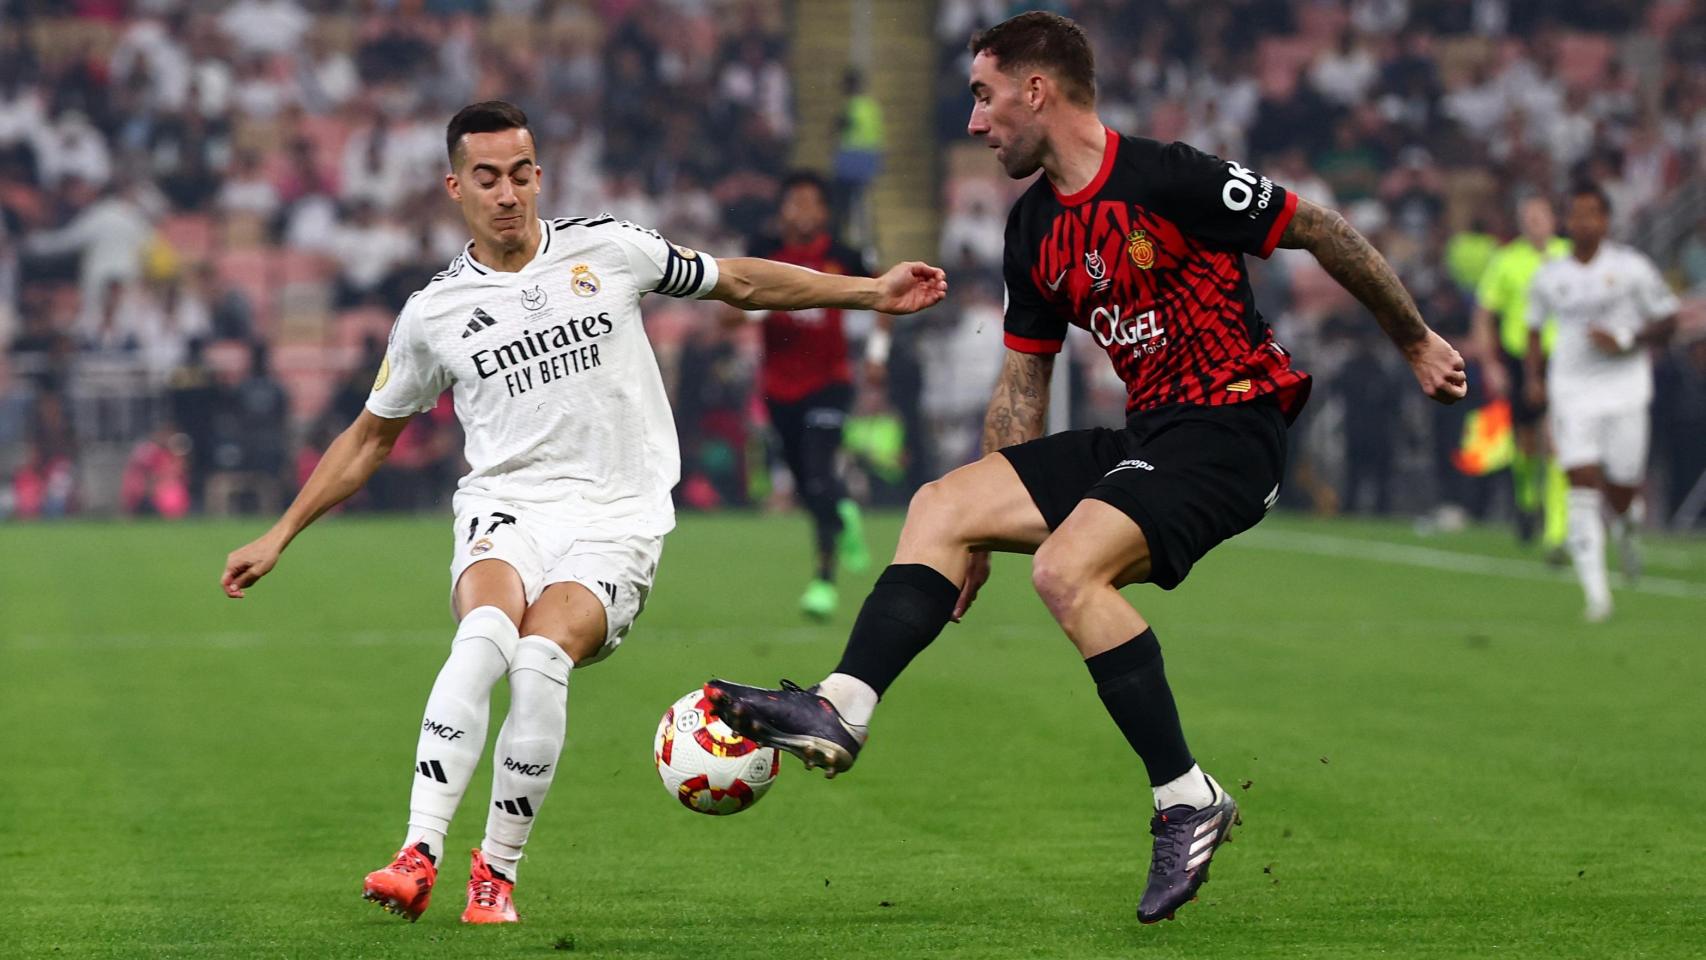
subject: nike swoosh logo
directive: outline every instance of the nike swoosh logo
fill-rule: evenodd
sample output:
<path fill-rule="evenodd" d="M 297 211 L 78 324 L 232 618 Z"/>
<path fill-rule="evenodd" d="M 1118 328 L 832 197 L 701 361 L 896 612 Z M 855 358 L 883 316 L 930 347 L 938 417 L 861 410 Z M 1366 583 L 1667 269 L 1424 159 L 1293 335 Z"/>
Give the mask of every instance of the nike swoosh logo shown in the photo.
<path fill-rule="evenodd" d="M 1070 271 L 1069 267 L 1060 273 L 1053 281 L 1046 284 L 1051 292 L 1057 292 L 1061 283 Z"/>

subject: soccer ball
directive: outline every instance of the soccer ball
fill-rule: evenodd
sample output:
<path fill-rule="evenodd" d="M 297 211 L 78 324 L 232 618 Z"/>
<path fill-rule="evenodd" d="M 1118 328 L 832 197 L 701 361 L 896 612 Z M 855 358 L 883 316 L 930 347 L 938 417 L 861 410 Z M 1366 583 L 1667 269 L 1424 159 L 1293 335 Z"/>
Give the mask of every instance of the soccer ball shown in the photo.
<path fill-rule="evenodd" d="M 698 688 L 677 700 L 663 715 L 654 738 L 654 763 L 667 791 L 691 811 L 712 815 L 726 815 L 741 812 L 756 803 L 769 789 L 780 769 L 780 752 L 739 735 L 714 715 L 712 705 Z"/>

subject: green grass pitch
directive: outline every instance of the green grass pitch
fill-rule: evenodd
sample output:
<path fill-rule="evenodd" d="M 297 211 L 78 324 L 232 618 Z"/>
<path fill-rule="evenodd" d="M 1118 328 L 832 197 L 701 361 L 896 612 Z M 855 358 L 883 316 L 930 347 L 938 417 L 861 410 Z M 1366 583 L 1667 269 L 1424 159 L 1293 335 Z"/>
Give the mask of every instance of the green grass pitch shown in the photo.
<path fill-rule="evenodd" d="M 1175 922 L 1141 928 L 1132 915 L 1147 861 L 1147 791 L 1141 768 L 1101 709 L 1087 674 L 1029 589 L 1026 559 L 1006 556 L 966 624 L 951 627 L 888 695 L 857 771 L 830 784 L 790 759 L 772 793 L 754 810 L 727 820 L 691 815 L 666 796 L 650 765 L 656 719 L 675 697 L 708 678 L 813 681 L 832 666 L 872 572 L 846 580 L 841 616 L 821 627 L 801 622 L 792 606 L 807 569 L 808 536 L 800 517 L 688 517 L 670 539 L 650 605 L 620 654 L 572 679 L 568 747 L 516 891 L 525 923 L 503 930 L 460 926 L 466 855 L 483 826 L 489 770 L 470 787 L 432 909 L 413 926 L 359 900 L 361 875 L 383 863 L 401 841 L 418 716 L 453 629 L 445 607 L 449 519 L 332 519 L 306 534 L 245 602 L 223 600 L 215 583 L 225 553 L 260 524 L 10 526 L 0 535 L 0 957 L 548 957 L 1429 958 L 1706 957 L 1706 542 L 1653 542 L 1648 589 L 1619 592 L 1618 619 L 1599 629 L 1583 625 L 1574 581 L 1518 554 L 1501 530 L 1419 539 L 1400 526 L 1277 517 L 1207 558 L 1179 591 L 1128 590 L 1158 629 L 1194 750 L 1243 805 L 1244 826 L 1216 860 L 1213 880 Z M 872 522 L 879 554 L 893 546 L 897 517 Z"/>

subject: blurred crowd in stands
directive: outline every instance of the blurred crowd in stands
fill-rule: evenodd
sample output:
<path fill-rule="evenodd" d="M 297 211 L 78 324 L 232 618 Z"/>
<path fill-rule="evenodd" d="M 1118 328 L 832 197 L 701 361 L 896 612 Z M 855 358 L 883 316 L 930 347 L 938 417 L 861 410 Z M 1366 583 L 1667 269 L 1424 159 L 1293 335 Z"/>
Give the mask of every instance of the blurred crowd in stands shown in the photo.
<path fill-rule="evenodd" d="M 1465 347 L 1476 282 L 1495 246 L 1516 236 L 1513 207 L 1527 193 L 1559 197 L 1573 180 L 1591 177 L 1612 196 L 1615 237 L 1647 250 L 1691 301 L 1681 337 L 1660 359 L 1654 454 L 1656 507 L 1673 504 L 1706 469 L 1706 318 L 1700 314 L 1706 282 L 1706 5 L 1686 0 L 1214 0 L 1072 0 L 1045 4 L 944 0 L 939 7 L 938 137 L 946 144 L 942 257 L 955 278 L 955 301 L 967 343 L 999 326 L 1001 236 L 1008 203 L 1018 190 L 966 136 L 968 33 L 1023 8 L 1044 5 L 1083 22 L 1097 52 L 1101 116 L 1121 131 L 1186 143 L 1245 164 L 1315 201 L 1337 207 L 1392 260 L 1432 326 Z M 1295 431 L 1290 504 L 1324 510 L 1361 509 L 1422 514 L 1444 503 L 1484 515 L 1509 486 L 1459 475 L 1450 465 L 1466 413 L 1486 397 L 1448 409 L 1423 402 L 1405 367 L 1365 313 L 1303 251 L 1280 251 L 1269 262 L 1252 261 L 1258 303 L 1284 342 L 1318 380 L 1309 409 Z M 1103 354 L 1085 339 L 1073 349 L 1075 423 L 1117 421 L 1123 396 Z M 954 403 L 971 412 L 984 381 L 959 380 Z"/>
<path fill-rule="evenodd" d="M 736 252 L 767 215 L 792 142 L 792 103 L 781 1 L 677 2 L 670 0 L 430 0 L 352 4 L 321 0 L 86 0 L 32 3 L 0 3 L 0 477 L 0 519 L 110 510 L 176 514 L 276 508 L 327 442 L 360 408 L 396 309 L 460 250 L 467 237 L 443 190 L 443 123 L 461 105 L 484 98 L 510 98 L 530 114 L 545 169 L 543 213 L 551 217 L 611 210 L 693 247 Z M 418 418 L 363 501 L 382 508 L 443 502 L 460 470 L 460 442 L 448 402 L 433 415 Z M 699 304 L 653 303 L 648 323 L 671 367 L 702 322 Z"/>
<path fill-rule="evenodd" d="M 363 401 L 396 308 L 466 242 L 454 209 L 442 196 L 444 120 L 465 102 L 499 96 L 530 113 L 545 167 L 546 215 L 610 212 L 724 256 L 764 226 L 796 140 L 795 83 L 849 84 L 839 65 L 803 79 L 786 62 L 788 18 L 808 15 L 810 0 L 93 0 L 0 2 L 0 519 L 112 510 L 175 516 L 277 508 Z M 941 258 L 954 276 L 954 297 L 913 327 L 900 360 L 921 364 L 911 439 L 909 477 L 928 476 L 968 459 L 1001 353 L 999 265 L 1006 208 L 1018 190 L 966 136 L 966 37 L 1018 9 L 1043 5 L 1080 18 L 1097 45 L 1103 118 L 1123 131 L 1188 142 L 1245 164 L 1347 214 L 1392 260 L 1437 330 L 1463 340 L 1475 281 L 1495 245 L 1513 235 L 1512 202 L 1590 174 L 1613 196 L 1619 236 L 1648 250 L 1695 305 L 1706 288 L 1706 5 L 1688 0 L 1097 0 L 1013 4 L 992 0 L 940 0 L 937 109 L 942 178 Z M 1258 302 L 1319 385 L 1297 435 L 1293 505 L 1421 512 L 1442 503 L 1497 511 L 1492 485 L 1449 469 L 1465 409 L 1422 404 L 1394 350 L 1306 254 L 1286 250 L 1257 266 Z M 702 305 L 652 298 L 647 315 L 682 426 L 688 505 L 741 502 L 756 494 L 745 465 L 758 460 L 750 339 L 721 331 Z M 1663 356 L 1655 449 L 1660 486 L 1674 492 L 1706 468 L 1706 351 L 1698 325 Z M 357 508 L 442 504 L 460 470 L 460 437 L 448 402 L 416 421 Z M 1101 352 L 1074 343 L 1068 395 L 1073 426 L 1119 419 L 1121 390 Z M 897 440 L 880 421 L 865 441 L 893 487 Z M 861 113 L 841 133 L 857 147 Z"/>

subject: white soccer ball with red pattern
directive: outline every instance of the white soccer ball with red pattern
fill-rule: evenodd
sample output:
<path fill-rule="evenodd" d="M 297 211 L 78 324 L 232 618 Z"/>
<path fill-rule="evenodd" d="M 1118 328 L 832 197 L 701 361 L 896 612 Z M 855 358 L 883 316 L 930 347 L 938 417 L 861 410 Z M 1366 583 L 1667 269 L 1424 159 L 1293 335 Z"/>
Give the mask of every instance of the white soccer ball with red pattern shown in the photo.
<path fill-rule="evenodd" d="M 693 811 L 711 815 L 726 815 L 741 812 L 756 803 L 769 789 L 780 769 L 780 754 L 734 732 L 715 715 L 710 701 L 697 689 L 678 699 L 663 716 L 654 739 L 655 766 L 667 790 L 684 806 Z"/>

